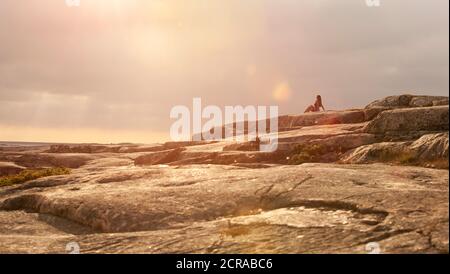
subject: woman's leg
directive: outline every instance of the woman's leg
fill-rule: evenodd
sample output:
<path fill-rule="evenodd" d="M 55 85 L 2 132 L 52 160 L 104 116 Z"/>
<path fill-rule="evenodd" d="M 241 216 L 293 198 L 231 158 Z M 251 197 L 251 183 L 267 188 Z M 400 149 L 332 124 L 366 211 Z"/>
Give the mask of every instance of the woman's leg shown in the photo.
<path fill-rule="evenodd" d="M 305 111 L 305 113 L 312 112 L 314 111 L 315 107 L 312 105 L 308 106 L 308 107 Z"/>

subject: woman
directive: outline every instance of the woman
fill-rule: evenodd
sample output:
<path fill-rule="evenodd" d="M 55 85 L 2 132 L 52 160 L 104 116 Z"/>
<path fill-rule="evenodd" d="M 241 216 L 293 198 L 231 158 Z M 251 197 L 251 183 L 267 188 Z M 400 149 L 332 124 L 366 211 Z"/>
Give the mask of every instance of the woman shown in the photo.
<path fill-rule="evenodd" d="M 325 109 L 322 103 L 322 99 L 320 95 L 318 95 L 316 96 L 316 100 L 314 104 L 315 105 L 310 105 L 305 111 L 305 113 L 312 112 L 319 112 L 321 107 L 325 112 Z"/>

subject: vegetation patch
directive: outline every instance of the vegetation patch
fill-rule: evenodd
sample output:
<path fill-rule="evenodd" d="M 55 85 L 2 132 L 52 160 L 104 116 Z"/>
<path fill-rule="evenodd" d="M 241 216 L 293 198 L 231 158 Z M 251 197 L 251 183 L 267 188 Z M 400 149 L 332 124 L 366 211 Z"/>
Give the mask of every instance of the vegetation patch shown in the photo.
<path fill-rule="evenodd" d="M 66 168 L 59 167 L 57 168 L 37 169 L 33 169 L 25 170 L 19 173 L 19 174 L 0 177 L 0 187 L 7 186 L 24 183 L 30 181 L 40 178 L 58 175 L 63 175 L 70 174 L 70 169 Z"/>
<path fill-rule="evenodd" d="M 394 163 L 392 164 L 411 166 L 418 166 L 430 168 L 441 169 L 449 169 L 449 161 L 447 157 L 432 159 L 422 159 L 413 152 L 408 150 L 402 150 L 404 151 L 394 153 L 387 151 L 383 151 L 380 153 L 379 162 Z"/>
<path fill-rule="evenodd" d="M 292 150 L 288 160 L 288 164 L 295 165 L 306 163 L 328 162 L 330 159 L 324 159 L 324 155 L 334 154 L 337 156 L 343 153 L 344 149 L 341 147 L 327 146 L 319 144 L 300 144 Z"/>
<path fill-rule="evenodd" d="M 221 231 L 221 235 L 226 236 L 232 237 L 233 238 L 250 234 L 251 230 L 252 229 L 248 226 L 244 225 L 235 225 L 231 226 L 227 227 L 229 228 L 224 229 Z"/>
<path fill-rule="evenodd" d="M 414 153 L 407 150 L 400 151 L 396 151 L 382 150 L 379 155 L 379 162 L 383 162 L 381 163 L 387 162 L 399 164 L 404 165 L 411 165 L 415 163 L 416 161 L 416 157 Z"/>
<path fill-rule="evenodd" d="M 442 159 L 438 159 L 426 162 L 424 165 L 425 167 L 429 167 L 439 169 L 449 169 L 449 159 L 447 158 L 440 158 Z"/>

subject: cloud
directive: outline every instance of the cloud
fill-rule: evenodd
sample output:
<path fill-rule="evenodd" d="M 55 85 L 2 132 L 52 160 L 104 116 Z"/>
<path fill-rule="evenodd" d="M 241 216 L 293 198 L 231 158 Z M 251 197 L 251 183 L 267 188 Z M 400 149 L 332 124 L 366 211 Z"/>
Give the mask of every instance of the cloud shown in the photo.
<path fill-rule="evenodd" d="M 51 128 L 89 128 L 104 130 L 168 132 L 170 127 L 169 113 L 172 106 L 182 104 L 190 106 L 193 97 L 200 96 L 205 104 L 224 105 L 261 105 L 280 104 L 280 113 L 297 113 L 312 103 L 317 92 L 321 94 L 327 107 L 333 109 L 362 106 L 372 100 L 385 96 L 406 91 L 415 91 L 425 94 L 444 95 L 448 93 L 448 32 L 448 1 L 393 0 L 381 1 L 380 8 L 368 8 L 363 0 L 336 1 L 332 0 L 299 1 L 295 0 L 235 0 L 223 1 L 171 0 L 157 1 L 135 0 L 102 0 L 82 1 L 80 8 L 68 8 L 62 0 L 19 1 L 13 0 L 1 0 L 0 5 L 0 119 L 0 125 Z"/>

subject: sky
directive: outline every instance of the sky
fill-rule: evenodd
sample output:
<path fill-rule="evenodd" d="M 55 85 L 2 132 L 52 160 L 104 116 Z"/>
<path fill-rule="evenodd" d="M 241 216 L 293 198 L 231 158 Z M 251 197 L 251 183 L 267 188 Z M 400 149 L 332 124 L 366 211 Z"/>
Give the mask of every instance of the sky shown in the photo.
<path fill-rule="evenodd" d="M 152 143 L 168 140 L 171 123 L 170 109 L 179 104 L 192 108 L 193 97 L 200 97 L 204 105 L 228 106 L 243 105 L 265 106 L 278 105 L 280 114 L 300 114 L 321 93 L 326 109 L 342 109 L 363 107 L 372 101 L 386 96 L 407 93 L 431 95 L 449 95 L 449 0 L 380 0 L 380 7 L 369 7 L 364 0 L 80 0 L 80 6 L 68 6 L 65 0 L 0 0 L 0 141 L 83 142 L 113 143 L 124 142 Z"/>

